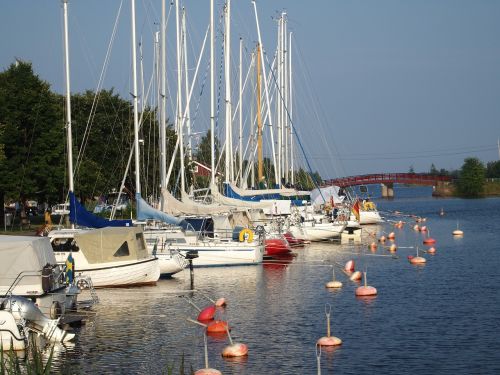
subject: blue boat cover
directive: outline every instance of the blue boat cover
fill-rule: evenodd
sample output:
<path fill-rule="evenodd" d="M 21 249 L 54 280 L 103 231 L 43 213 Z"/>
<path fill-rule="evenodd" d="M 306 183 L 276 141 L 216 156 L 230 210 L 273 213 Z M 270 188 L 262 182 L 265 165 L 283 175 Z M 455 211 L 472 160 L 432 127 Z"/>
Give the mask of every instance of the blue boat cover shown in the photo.
<path fill-rule="evenodd" d="M 244 201 L 259 202 L 262 200 L 287 200 L 291 201 L 291 204 L 295 206 L 304 206 L 303 199 L 294 199 L 290 196 L 286 197 L 278 193 L 263 193 L 258 190 L 251 190 L 256 192 L 254 195 L 242 196 L 233 190 L 229 183 L 223 183 L 224 195 L 227 197 Z"/>
<path fill-rule="evenodd" d="M 189 229 L 189 224 L 186 220 L 169 215 L 152 207 L 142 198 L 140 194 L 136 194 L 137 220 L 156 220 L 164 222 L 170 224 L 182 227 L 184 229 Z"/>
<path fill-rule="evenodd" d="M 132 220 L 109 220 L 95 215 L 87 211 L 85 207 L 77 200 L 73 192 L 71 190 L 69 193 L 70 207 L 70 221 L 76 225 L 92 228 L 117 227 L 132 227 Z"/>

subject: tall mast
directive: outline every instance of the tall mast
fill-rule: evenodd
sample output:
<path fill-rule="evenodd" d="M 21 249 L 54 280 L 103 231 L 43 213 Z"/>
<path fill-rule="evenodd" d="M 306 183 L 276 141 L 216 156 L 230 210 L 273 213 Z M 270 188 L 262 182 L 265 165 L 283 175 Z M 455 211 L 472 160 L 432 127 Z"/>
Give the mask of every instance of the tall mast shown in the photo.
<path fill-rule="evenodd" d="M 184 167 L 184 152 L 183 139 L 182 116 L 182 81 L 181 54 L 180 29 L 179 18 L 180 14 L 179 5 L 179 0 L 175 0 L 176 10 L 176 34 L 177 56 L 177 127 L 179 142 L 180 151 L 180 155 L 181 191 L 185 192 Z"/>
<path fill-rule="evenodd" d="M 186 20 L 186 11 L 183 7 L 182 22 L 182 27 L 183 49 L 184 69 L 185 93 L 186 99 L 186 103 L 188 103 L 189 87 L 189 82 L 187 56 L 187 43 Z M 190 165 L 192 161 L 192 147 L 191 132 L 190 107 L 188 104 L 186 111 L 186 119 L 185 119 L 187 130 L 188 143 L 188 147 L 187 152 Z"/>
<path fill-rule="evenodd" d="M 210 141 L 211 147 L 211 183 L 215 185 L 215 133 L 215 92 L 214 69 L 214 61 L 215 49 L 214 40 L 215 36 L 214 29 L 214 0 L 210 0 L 210 127 L 211 137 Z"/>
<path fill-rule="evenodd" d="M 224 35 L 225 39 L 224 49 L 225 65 L 225 125 L 226 129 L 225 160 L 225 181 L 228 182 L 233 180 L 232 169 L 232 136 L 231 125 L 232 119 L 231 96 L 231 92 L 230 61 L 230 12 L 231 0 L 227 0 L 225 10 L 225 31 Z"/>
<path fill-rule="evenodd" d="M 240 187 L 243 187 L 243 127 L 243 118 L 242 111 L 243 107 L 242 94 L 243 87 L 242 78 L 243 74 L 242 69 L 243 43 L 243 40 L 240 36 L 239 53 L 239 163 L 240 183 Z"/>
<path fill-rule="evenodd" d="M 288 161 L 288 118 L 287 114 L 288 106 L 288 92 L 287 52 L 287 27 L 286 13 L 283 13 L 282 38 L 283 60 L 282 83 L 283 107 L 283 154 L 282 152 L 284 158 L 283 163 L 283 169 L 282 174 L 287 184 L 289 182 L 288 175 L 289 168 Z"/>
<path fill-rule="evenodd" d="M 161 99 L 160 122 L 160 187 L 165 189 L 167 188 L 166 173 L 166 29 L 166 0 L 162 0 L 161 29 L 161 62 L 160 66 L 161 72 L 161 88 L 160 95 Z M 162 211 L 164 208 L 164 203 L 163 198 L 160 199 L 160 207 Z M 161 198 L 163 195 L 160 194 Z"/>
<path fill-rule="evenodd" d="M 276 154 L 274 140 L 272 118 L 270 111 L 271 107 L 270 103 L 266 72 L 265 67 L 264 58 L 260 28 L 257 10 L 256 4 L 255 0 L 252 0 L 254 7 L 255 16 L 258 36 L 258 40 L 260 53 L 260 57 L 262 65 L 262 74 L 264 78 L 264 86 L 266 98 L 267 116 L 269 123 L 271 139 L 272 151 L 273 157 L 273 161 L 275 168 L 274 172 L 276 184 L 280 185 L 279 174 L 278 176 L 276 165 Z"/>
<path fill-rule="evenodd" d="M 131 14 L 132 48 L 132 55 L 133 77 L 133 90 L 132 94 L 133 98 L 134 126 L 134 140 L 135 162 L 135 172 L 136 194 L 141 194 L 140 175 L 139 171 L 140 169 L 139 141 L 138 103 L 137 84 L 137 73 L 136 40 L 135 10 L 135 0 L 131 0 Z"/>
<path fill-rule="evenodd" d="M 258 177 L 257 186 L 261 183 L 264 178 L 263 171 L 263 158 L 262 135 L 262 130 L 263 126 L 262 122 L 261 105 L 261 72 L 260 67 L 261 63 L 260 44 L 257 44 L 257 62 L 256 66 L 257 72 L 257 94 L 256 92 L 257 100 L 257 123 L 258 127 L 257 140 L 258 168 Z"/>
<path fill-rule="evenodd" d="M 64 30 L 64 53 L 65 57 L 64 61 L 65 69 L 66 102 L 66 120 L 67 146 L 68 160 L 67 164 L 68 172 L 68 187 L 70 192 L 74 192 L 73 160 L 72 143 L 71 109 L 71 101 L 70 78 L 69 53 L 69 44 L 68 21 L 68 0 L 62 0 L 63 6 Z M 74 228 L 73 222 L 70 227 Z"/>
<path fill-rule="evenodd" d="M 276 97 L 277 119 L 277 139 L 278 145 L 277 150 L 278 152 L 276 169 L 281 182 L 282 151 L 282 108 L 281 91 L 282 53 L 282 43 L 281 33 L 282 17 L 279 18 L 278 25 L 278 39 L 277 62 L 277 84 Z"/>
<path fill-rule="evenodd" d="M 289 37 L 289 48 L 288 46 L 289 54 L 289 107 L 288 105 L 289 111 L 290 133 L 290 156 L 291 182 L 292 186 L 295 182 L 294 169 L 294 155 L 293 151 L 294 137 L 293 110 L 293 92 L 292 69 L 292 32 L 290 32 Z"/>

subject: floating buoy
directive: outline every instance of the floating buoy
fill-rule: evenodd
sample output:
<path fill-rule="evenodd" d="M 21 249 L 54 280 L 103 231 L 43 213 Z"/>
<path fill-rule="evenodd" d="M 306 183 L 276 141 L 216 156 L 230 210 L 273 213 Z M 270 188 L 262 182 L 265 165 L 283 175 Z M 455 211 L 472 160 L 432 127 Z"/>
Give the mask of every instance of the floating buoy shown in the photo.
<path fill-rule="evenodd" d="M 364 272 L 364 285 L 359 287 L 356 289 L 355 294 L 357 296 L 363 297 L 368 296 L 373 296 L 377 295 L 377 291 L 376 288 L 367 285 L 367 281 L 366 272 Z"/>
<path fill-rule="evenodd" d="M 392 244 L 389 248 L 390 253 L 391 252 L 395 252 L 397 251 L 397 247 L 396 244 Z"/>
<path fill-rule="evenodd" d="M 240 343 L 235 343 L 225 347 L 222 352 L 222 356 L 225 357 L 239 357 L 248 355 L 248 346 L 244 344 Z"/>
<path fill-rule="evenodd" d="M 415 224 L 413 228 L 415 231 L 420 231 L 420 228 L 418 224 Z"/>
<path fill-rule="evenodd" d="M 194 374 L 197 375 L 222 375 L 222 372 L 218 371 L 219 370 L 208 368 L 204 368 L 206 369 L 201 369 L 196 371 Z"/>
<path fill-rule="evenodd" d="M 227 303 L 226 302 L 225 298 L 222 297 L 216 300 L 218 301 L 215 302 L 215 306 L 218 307 L 222 307 L 226 306 Z"/>
<path fill-rule="evenodd" d="M 382 235 L 379 239 L 379 243 L 380 241 L 382 243 L 386 241 L 386 237 Z"/>
<path fill-rule="evenodd" d="M 355 271 L 355 273 L 354 271 L 350 277 L 350 280 L 353 281 L 357 281 L 361 280 L 362 276 L 361 272 L 359 271 Z"/>
<path fill-rule="evenodd" d="M 330 281 L 325 284 L 326 288 L 341 288 L 342 286 L 342 282 L 335 280 L 335 272 L 333 268 L 333 277 L 332 281 Z"/>
<path fill-rule="evenodd" d="M 454 230 L 453 233 L 454 236 L 463 236 L 463 231 L 458 229 L 456 230 Z"/>
<path fill-rule="evenodd" d="M 431 254 L 435 254 L 436 253 L 436 249 L 433 247 L 432 247 L 428 249 L 427 252 L 427 253 Z"/>
<path fill-rule="evenodd" d="M 440 216 L 444 216 L 445 215 L 443 207 L 442 209 L 441 207 Z"/>
<path fill-rule="evenodd" d="M 226 330 L 230 343 L 230 345 L 224 348 L 221 354 L 222 354 L 223 357 L 237 357 L 246 356 L 248 353 L 248 349 L 247 345 L 240 343 L 234 343 L 230 334 L 229 329 Z"/>
<path fill-rule="evenodd" d="M 377 249 L 377 244 L 374 242 L 373 241 L 370 245 L 370 250 L 372 251 L 376 251 Z"/>
<path fill-rule="evenodd" d="M 344 270 L 347 272 L 353 272 L 355 269 L 355 262 L 353 260 L 349 260 L 345 265 Z"/>
<path fill-rule="evenodd" d="M 325 304 L 325 312 L 327 319 L 327 336 L 321 337 L 321 338 L 317 340 L 317 345 L 322 346 L 337 346 L 342 344 L 342 340 L 339 338 L 332 336 L 331 337 L 330 320 L 331 305 L 327 304 L 326 306 Z M 328 307 L 328 312 L 327 309 L 327 305 Z"/>
<path fill-rule="evenodd" d="M 433 244 L 437 241 L 436 240 L 430 237 L 428 237 L 423 240 L 423 244 Z"/>
<path fill-rule="evenodd" d="M 221 333 L 226 332 L 230 329 L 227 322 L 225 321 L 220 321 L 216 320 L 212 322 L 207 324 L 207 332 L 210 333 Z"/>
<path fill-rule="evenodd" d="M 197 320 L 202 322 L 204 321 L 208 321 L 213 319 L 215 315 L 216 311 L 216 307 L 215 305 L 211 305 L 201 310 L 199 313 Z"/>
<path fill-rule="evenodd" d="M 389 233 L 388 238 L 390 240 L 394 240 L 395 238 L 395 234 L 396 233 L 393 232 Z"/>
<path fill-rule="evenodd" d="M 426 232 L 427 231 L 427 227 L 425 226 L 423 226 L 418 229 L 422 232 Z"/>
<path fill-rule="evenodd" d="M 426 259 L 422 257 L 418 256 L 408 256 L 408 258 L 411 264 L 422 264 L 426 263 Z"/>

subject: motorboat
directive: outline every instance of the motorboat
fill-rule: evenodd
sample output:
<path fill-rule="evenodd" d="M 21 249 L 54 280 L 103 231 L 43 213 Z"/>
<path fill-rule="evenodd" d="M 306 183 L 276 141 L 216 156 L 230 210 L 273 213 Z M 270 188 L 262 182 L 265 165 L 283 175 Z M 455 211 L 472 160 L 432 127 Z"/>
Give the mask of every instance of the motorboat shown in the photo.
<path fill-rule="evenodd" d="M 86 287 L 91 285 L 85 285 L 86 278 L 90 279 L 93 286 L 97 288 L 102 287 L 118 287 L 142 285 L 155 285 L 160 276 L 159 262 L 157 258 L 149 254 L 147 248 L 142 229 L 138 227 L 107 227 L 98 229 L 59 229 L 51 231 L 48 236 L 58 263 L 64 263 L 71 252 L 75 264 L 74 273 L 76 277 L 80 277 L 80 287 Z"/>
<path fill-rule="evenodd" d="M 172 251 L 176 251 L 185 256 L 188 252 L 193 251 L 198 252 L 198 257 L 193 260 L 193 267 L 248 265 L 257 264 L 262 263 L 264 251 L 264 245 L 260 242 L 260 238 L 254 238 L 254 232 L 248 229 L 238 232 L 238 238 L 217 236 L 213 238 L 203 236 L 196 232 L 192 231 L 186 231 L 179 228 L 172 228 L 168 229 L 163 229 L 145 230 L 144 233 L 150 252 L 156 244 L 156 253 L 159 258 L 163 252 L 168 254 Z M 243 235 L 239 235 L 244 231 Z"/>
<path fill-rule="evenodd" d="M 14 295 L 25 297 L 36 303 L 41 312 L 52 319 L 56 319 L 63 315 L 69 310 L 76 308 L 78 289 L 74 284 L 67 285 L 65 274 L 56 260 L 49 239 L 45 237 L 23 236 L 0 236 L 0 298 L 4 298 Z M 64 264 L 66 257 L 60 262 Z"/>

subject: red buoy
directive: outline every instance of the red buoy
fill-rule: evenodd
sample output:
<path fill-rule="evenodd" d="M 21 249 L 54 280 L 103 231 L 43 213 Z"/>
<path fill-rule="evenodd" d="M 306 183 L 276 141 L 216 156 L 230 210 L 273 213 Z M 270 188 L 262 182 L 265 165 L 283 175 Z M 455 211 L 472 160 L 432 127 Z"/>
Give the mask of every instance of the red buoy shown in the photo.
<path fill-rule="evenodd" d="M 423 240 L 423 244 L 428 244 L 428 245 L 436 243 L 436 240 L 430 237 L 428 237 Z"/>
<path fill-rule="evenodd" d="M 355 269 L 355 262 L 353 260 L 349 260 L 345 265 L 344 270 L 347 272 L 353 272 Z"/>
<path fill-rule="evenodd" d="M 216 310 L 216 306 L 215 305 L 211 305 L 201 310 L 198 316 L 197 320 L 202 322 L 204 321 L 208 321 L 213 319 L 215 315 Z"/>
<path fill-rule="evenodd" d="M 436 249 L 433 247 L 432 247 L 428 249 L 427 252 L 427 253 L 431 254 L 435 254 L 436 253 Z"/>
<path fill-rule="evenodd" d="M 382 235 L 379 239 L 379 243 L 380 241 L 382 243 L 386 241 L 386 237 Z"/>
<path fill-rule="evenodd" d="M 218 301 L 215 302 L 215 306 L 218 307 L 222 307 L 226 306 L 227 303 L 226 302 L 225 298 L 222 297 L 216 300 Z"/>
<path fill-rule="evenodd" d="M 395 238 L 395 234 L 396 233 L 392 232 L 388 234 L 388 239 L 390 240 L 394 240 Z"/>
<path fill-rule="evenodd" d="M 370 249 L 372 252 L 377 250 L 377 244 L 374 242 L 373 241 L 370 245 Z"/>
<path fill-rule="evenodd" d="M 422 257 L 418 256 L 408 256 L 409 262 L 412 264 L 424 264 L 426 263 L 426 259 Z"/>
<path fill-rule="evenodd" d="M 377 295 L 377 291 L 376 288 L 367 285 L 367 279 L 366 272 L 364 272 L 364 285 L 357 288 L 355 292 L 355 295 L 360 297 L 373 296 Z"/>
<path fill-rule="evenodd" d="M 196 371 L 194 374 L 197 375 L 222 375 L 222 372 L 218 371 L 219 370 L 208 368 L 204 368 L 206 369 L 201 369 Z"/>
<path fill-rule="evenodd" d="M 321 337 L 321 338 L 317 340 L 317 345 L 322 346 L 337 346 L 342 344 L 342 340 L 339 338 L 332 336 L 331 337 L 330 320 L 331 307 L 329 304 L 325 305 L 325 312 L 327 319 L 327 336 Z M 328 305 L 328 310 L 327 308 Z"/>
<path fill-rule="evenodd" d="M 415 231 L 420 231 L 420 228 L 418 224 L 415 224 L 413 228 Z"/>

